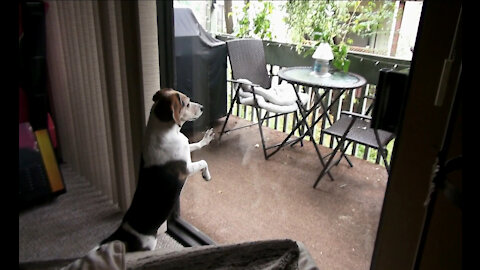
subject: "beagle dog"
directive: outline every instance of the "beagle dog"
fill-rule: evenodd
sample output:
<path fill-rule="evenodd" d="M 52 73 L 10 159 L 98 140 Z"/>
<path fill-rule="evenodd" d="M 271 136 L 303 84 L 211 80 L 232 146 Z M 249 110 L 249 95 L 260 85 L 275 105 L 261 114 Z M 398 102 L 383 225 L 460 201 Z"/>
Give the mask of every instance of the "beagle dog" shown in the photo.
<path fill-rule="evenodd" d="M 202 140 L 196 143 L 189 144 L 188 138 L 180 132 L 182 125 L 187 121 L 194 121 L 202 115 L 202 105 L 193 102 L 184 94 L 169 88 L 157 91 L 153 97 L 154 104 L 151 109 L 145 133 L 139 177 L 135 193 L 132 202 L 119 227 L 113 234 L 101 242 L 102 244 L 116 240 L 120 240 L 125 244 L 127 252 L 155 249 L 157 241 L 156 237 L 158 228 L 166 221 L 179 197 L 183 186 L 188 176 L 201 171 L 203 178 L 208 182 L 211 178 L 206 160 L 192 162 L 190 153 L 209 144 L 214 137 L 213 129 L 207 130 Z"/>

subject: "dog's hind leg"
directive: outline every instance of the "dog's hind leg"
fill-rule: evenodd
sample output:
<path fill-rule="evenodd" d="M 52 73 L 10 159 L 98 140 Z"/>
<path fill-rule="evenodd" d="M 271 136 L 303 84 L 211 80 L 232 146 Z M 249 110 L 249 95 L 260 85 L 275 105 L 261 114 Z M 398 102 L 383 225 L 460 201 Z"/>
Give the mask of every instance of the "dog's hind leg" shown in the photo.
<path fill-rule="evenodd" d="M 211 180 L 211 176 L 208 169 L 208 165 L 206 161 L 204 160 L 199 160 L 201 161 L 193 162 L 187 164 L 187 170 L 189 175 L 191 175 L 200 171 L 202 171 L 202 177 L 207 181 Z"/>

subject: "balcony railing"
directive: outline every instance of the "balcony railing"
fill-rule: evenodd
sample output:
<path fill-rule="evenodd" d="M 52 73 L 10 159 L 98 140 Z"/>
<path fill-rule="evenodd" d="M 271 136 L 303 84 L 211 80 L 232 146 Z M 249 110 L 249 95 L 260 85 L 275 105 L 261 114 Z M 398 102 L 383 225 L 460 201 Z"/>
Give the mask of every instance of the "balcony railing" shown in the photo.
<path fill-rule="evenodd" d="M 360 113 L 364 114 L 369 106 L 371 101 L 363 96 L 374 96 L 379 74 L 379 70 L 383 68 L 390 68 L 400 70 L 410 67 L 410 61 L 394 58 L 370 54 L 354 52 L 349 52 L 348 57 L 351 62 L 349 71 L 355 73 L 359 74 L 367 80 L 367 84 L 365 87 L 348 91 L 340 97 L 327 113 L 332 123 L 340 118 L 340 111 L 347 111 Z M 272 41 L 264 41 L 267 69 L 272 78 L 274 83 L 278 80 L 277 74 L 280 69 L 284 67 L 301 66 L 310 66 L 314 63 L 311 57 L 304 57 L 302 53 L 298 53 L 295 44 L 283 43 Z M 272 118 L 265 121 L 263 125 L 283 132 L 290 133 L 292 129 L 296 124 L 294 113 L 286 115 Z M 351 144 L 346 153 L 375 163 L 380 164 L 381 156 L 375 149 L 371 149 L 367 146 L 358 144 Z M 315 140 L 324 146 L 332 148 L 336 146 L 336 140 L 332 140 L 329 135 L 323 134 L 321 131 L 329 126 L 329 121 L 323 119 L 316 124 L 313 130 Z M 256 122 L 255 110 L 250 106 L 236 104 L 232 114 L 251 121 Z M 227 92 L 227 112 L 231 105 L 231 98 L 233 95 L 233 85 L 228 83 Z M 328 106 L 336 97 L 337 91 L 330 91 L 326 96 Z M 225 41 L 236 37 L 227 35 L 216 35 L 217 38 Z M 387 160 L 390 160 L 394 141 L 387 146 L 388 152 Z M 311 123 L 319 114 L 318 109 L 307 119 Z M 300 90 L 310 94 L 313 96 L 311 87 L 301 87 Z M 231 79 L 231 72 L 228 60 L 227 78 Z M 325 89 L 319 89 L 321 95 Z M 313 139 L 306 135 L 307 140 Z M 306 47 L 302 51 L 310 49 Z M 264 114 L 263 109 L 259 113 Z"/>

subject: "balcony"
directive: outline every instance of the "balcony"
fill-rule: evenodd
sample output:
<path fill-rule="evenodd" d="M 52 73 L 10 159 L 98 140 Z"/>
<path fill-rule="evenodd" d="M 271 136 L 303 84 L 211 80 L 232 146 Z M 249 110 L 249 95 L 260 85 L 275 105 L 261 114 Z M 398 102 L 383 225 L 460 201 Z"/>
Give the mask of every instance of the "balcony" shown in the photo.
<path fill-rule="evenodd" d="M 324 178 L 315 189 L 312 187 L 322 167 L 315 152 L 313 145 L 306 140 L 303 147 L 298 144 L 283 149 L 268 160 L 263 157 L 258 127 L 254 126 L 223 135 L 221 143 L 215 140 L 207 147 L 192 153 L 192 160 L 204 159 L 208 162 L 212 178 L 210 182 L 203 181 L 200 175 L 191 176 L 181 195 L 181 216 L 217 243 L 234 243 L 266 239 L 288 238 L 303 242 L 309 250 L 321 269 L 369 269 L 388 176 L 379 155 L 373 150 L 361 145 L 354 145 L 349 151 L 354 167 L 350 168 L 344 160 L 331 170 L 335 181 Z M 338 105 L 334 105 L 328 116 L 334 121 L 338 119 L 340 110 L 363 112 L 368 105 L 367 100 L 359 99 L 362 95 L 375 93 L 375 83 L 378 79 L 378 69 L 386 67 L 401 69 L 409 67 L 408 61 L 357 53 L 349 55 L 352 62 L 350 70 L 367 78 L 368 86 L 341 97 Z M 273 76 L 282 67 L 311 65 L 311 59 L 298 55 L 292 45 L 265 41 L 267 68 Z M 264 130 L 267 144 L 281 142 L 286 134 L 290 132 L 294 123 L 294 116 L 288 115 L 265 123 L 269 128 Z M 246 106 L 234 107 L 234 117 L 228 123 L 227 129 L 247 124 L 255 119 L 252 109 Z M 328 122 L 319 121 L 314 131 L 322 156 L 329 153 L 336 142 L 320 132 Z M 221 118 L 214 125 L 215 132 L 219 133 L 225 118 Z M 200 141 L 202 134 L 191 134 L 191 141 Z M 389 147 L 389 160 L 394 146 L 393 141 Z M 230 37 L 220 36 L 224 40 Z"/>

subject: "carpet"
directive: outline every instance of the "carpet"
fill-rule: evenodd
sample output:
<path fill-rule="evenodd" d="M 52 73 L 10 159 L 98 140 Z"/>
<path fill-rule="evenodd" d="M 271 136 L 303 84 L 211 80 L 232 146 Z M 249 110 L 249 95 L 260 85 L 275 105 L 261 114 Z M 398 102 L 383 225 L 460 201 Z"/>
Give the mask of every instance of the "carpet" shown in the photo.
<path fill-rule="evenodd" d="M 67 192 L 61 195 L 51 202 L 45 203 L 19 213 L 19 262 L 41 261 L 48 260 L 74 258 L 83 256 L 114 231 L 120 223 L 123 216 L 123 212 L 105 196 L 69 166 L 62 163 L 60 168 L 64 179 Z M 182 249 L 184 247 L 162 231 L 158 236 L 157 250 L 162 248 L 174 250 Z"/>

